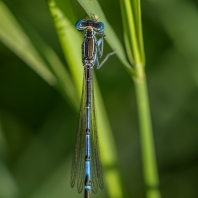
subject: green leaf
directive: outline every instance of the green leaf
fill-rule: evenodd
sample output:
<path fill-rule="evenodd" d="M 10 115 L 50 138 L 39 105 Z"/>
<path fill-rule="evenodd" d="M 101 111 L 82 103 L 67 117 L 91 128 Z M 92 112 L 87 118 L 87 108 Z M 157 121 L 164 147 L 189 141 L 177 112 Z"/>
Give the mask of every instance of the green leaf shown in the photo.
<path fill-rule="evenodd" d="M 61 9 L 56 3 L 56 1 L 52 0 L 48 0 L 47 2 L 54 22 L 57 34 L 59 39 L 67 62 L 73 77 L 75 85 L 76 85 L 78 91 L 79 97 L 80 99 L 82 84 L 82 78 L 78 78 L 83 76 L 83 69 L 81 57 L 81 48 L 82 38 L 76 29 L 74 24 L 70 21 L 68 17 L 64 15 Z M 71 4 L 67 3 L 68 7 Z"/>
<path fill-rule="evenodd" d="M 29 26 L 25 28 L 29 30 L 28 35 L 26 33 L 19 23 L 16 20 L 12 14 L 6 6 L 1 0 L 0 3 L 0 17 L 5 19 L 0 21 L 0 40 L 11 50 L 17 55 L 29 66 L 39 75 L 47 82 L 51 85 L 57 88 L 63 96 L 63 97 L 72 101 L 73 105 L 77 106 L 78 102 L 75 89 L 72 83 L 72 81 L 65 68 L 65 67 L 60 60 L 52 48 L 43 41 Z"/>
<path fill-rule="evenodd" d="M 57 79 L 56 78 L 53 74 L 47 67 L 47 66 L 38 53 L 31 41 L 28 37 L 24 32 L 20 25 L 16 20 L 5 4 L 1 1 L 0 2 L 0 18 L 4 20 L 0 20 L 0 39 L 2 43 L 3 43 L 18 56 L 37 73 L 46 81 L 51 85 L 55 85 L 57 83 Z"/>
<path fill-rule="evenodd" d="M 37 49 L 45 60 L 47 65 L 56 77 L 57 79 L 57 83 L 55 86 L 60 92 L 66 100 L 70 99 L 69 100 L 73 107 L 75 108 L 78 106 L 79 102 L 77 95 L 77 92 L 72 80 L 72 79 L 68 71 L 52 48 L 48 45 L 40 38 L 37 36 L 38 37 L 34 39 L 34 43 L 38 43 L 39 50 L 37 47 Z"/>

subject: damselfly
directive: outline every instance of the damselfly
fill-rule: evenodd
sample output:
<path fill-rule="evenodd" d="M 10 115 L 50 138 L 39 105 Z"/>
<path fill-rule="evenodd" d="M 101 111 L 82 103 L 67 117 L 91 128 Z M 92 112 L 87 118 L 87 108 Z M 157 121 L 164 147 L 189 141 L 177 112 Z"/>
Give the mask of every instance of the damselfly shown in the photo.
<path fill-rule="evenodd" d="M 94 95 L 93 77 L 92 70 L 95 63 L 98 69 L 105 63 L 108 57 L 116 53 L 116 52 L 109 53 L 100 65 L 99 62 L 99 58 L 101 58 L 103 54 L 103 46 L 105 34 L 104 33 L 104 24 L 95 20 L 90 19 L 88 20 L 79 20 L 76 24 L 76 28 L 80 31 L 84 31 L 84 40 L 82 44 L 82 62 L 84 67 L 84 71 L 82 93 L 79 118 L 79 123 L 75 148 L 75 152 L 73 158 L 71 174 L 71 187 L 74 187 L 75 183 L 77 183 L 77 189 L 80 194 L 84 188 L 84 198 L 91 198 L 91 192 L 96 193 L 98 189 L 98 185 L 103 190 L 103 178 L 102 169 L 100 161 L 100 156 L 98 146 L 98 141 L 95 112 Z"/>

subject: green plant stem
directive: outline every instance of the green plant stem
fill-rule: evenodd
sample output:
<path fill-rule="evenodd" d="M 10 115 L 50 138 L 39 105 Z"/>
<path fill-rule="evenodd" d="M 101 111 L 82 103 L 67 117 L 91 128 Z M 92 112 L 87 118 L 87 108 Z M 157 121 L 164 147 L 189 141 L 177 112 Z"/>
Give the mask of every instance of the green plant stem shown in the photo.
<path fill-rule="evenodd" d="M 146 198 L 160 198 L 161 196 L 158 188 L 159 184 L 157 169 L 156 157 L 155 153 L 154 144 L 150 114 L 147 87 L 144 68 L 145 62 L 144 50 L 143 43 L 142 32 L 141 17 L 140 0 L 120 0 L 123 20 L 124 29 L 124 33 L 125 43 L 129 60 L 133 60 L 131 62 L 135 71 L 135 75 L 132 75 L 135 84 L 135 88 L 137 100 L 137 104 L 139 117 L 140 131 L 141 137 L 142 157 L 143 165 L 144 179 L 146 187 Z"/>
<path fill-rule="evenodd" d="M 144 177 L 146 188 L 146 197 L 149 198 L 159 198 L 161 197 L 160 192 L 158 188 L 159 186 L 159 182 L 157 170 L 156 155 L 155 156 L 154 142 L 152 128 L 150 113 L 148 96 L 146 78 L 144 72 L 144 66 L 140 65 L 136 67 L 138 71 L 138 76 L 135 78 L 133 78 L 135 84 L 135 88 L 137 100 L 137 105 L 139 117 L 140 130 L 141 138 L 141 145 L 143 164 Z"/>

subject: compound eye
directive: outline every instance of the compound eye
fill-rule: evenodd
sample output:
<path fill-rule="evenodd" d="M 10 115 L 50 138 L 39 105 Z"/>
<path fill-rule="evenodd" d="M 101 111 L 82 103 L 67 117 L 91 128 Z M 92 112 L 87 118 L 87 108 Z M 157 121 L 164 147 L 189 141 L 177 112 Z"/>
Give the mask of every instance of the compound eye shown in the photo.
<path fill-rule="evenodd" d="M 84 21 L 83 20 L 79 20 L 75 23 L 77 24 L 75 25 L 77 30 L 81 31 L 85 29 L 87 27 L 85 26 L 84 25 Z"/>
<path fill-rule="evenodd" d="M 99 32 L 103 32 L 105 27 L 104 28 L 104 23 L 100 22 L 98 22 L 98 28 L 97 28 Z"/>

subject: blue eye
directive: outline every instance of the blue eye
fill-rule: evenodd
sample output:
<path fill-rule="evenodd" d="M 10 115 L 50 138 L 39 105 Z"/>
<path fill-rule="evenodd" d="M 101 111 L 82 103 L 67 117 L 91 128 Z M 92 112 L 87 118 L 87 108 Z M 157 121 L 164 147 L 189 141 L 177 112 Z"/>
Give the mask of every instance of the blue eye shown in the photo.
<path fill-rule="evenodd" d="M 83 26 L 83 22 L 85 21 L 82 20 L 78 20 L 76 23 L 75 28 L 76 26 L 76 30 L 77 29 L 80 31 L 84 30 L 86 27 Z"/>
<path fill-rule="evenodd" d="M 96 28 L 99 30 L 97 31 L 103 32 L 105 27 L 104 28 L 104 23 L 100 22 L 98 22 L 98 26 L 100 27 Z"/>

